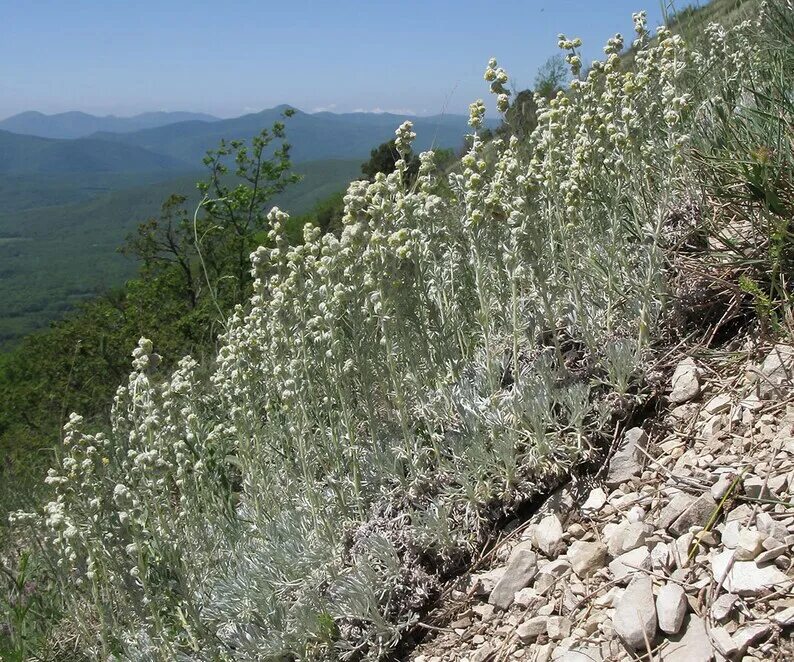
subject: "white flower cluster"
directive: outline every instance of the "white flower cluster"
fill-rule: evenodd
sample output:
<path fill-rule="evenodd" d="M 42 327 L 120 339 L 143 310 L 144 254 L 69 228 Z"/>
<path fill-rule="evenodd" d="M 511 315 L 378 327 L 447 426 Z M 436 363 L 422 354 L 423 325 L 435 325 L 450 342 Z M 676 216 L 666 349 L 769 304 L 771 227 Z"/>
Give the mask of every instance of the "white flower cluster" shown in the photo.
<path fill-rule="evenodd" d="M 379 533 L 351 543 L 345 533 L 363 524 L 385 499 L 393 516 L 443 559 L 473 551 L 485 504 L 525 499 L 545 475 L 564 471 L 590 455 L 598 422 L 609 418 L 605 392 L 626 397 L 665 295 L 660 239 L 665 209 L 685 189 L 686 153 L 697 115 L 722 89 L 726 73 L 715 67 L 706 76 L 697 68 L 737 32 L 711 30 L 707 54 L 694 54 L 681 39 L 664 28 L 649 40 L 644 14 L 636 14 L 635 68 L 621 68 L 622 36 L 608 41 L 605 59 L 549 102 L 538 98 L 538 126 L 526 144 L 514 137 L 485 144 L 477 134 L 486 114 L 481 99 L 470 107 L 471 144 L 458 169 L 445 178 L 435 168 L 432 152 L 422 153 L 416 182 L 409 182 L 402 159 L 393 173 L 348 187 L 340 237 L 305 226 L 303 244 L 290 246 L 285 234 L 286 213 L 272 209 L 268 242 L 250 256 L 255 282 L 250 306 L 233 313 L 212 370 L 187 357 L 170 377 L 156 375 L 158 360 L 150 341 L 141 338 L 128 383 L 115 396 L 111 435 L 91 434 L 75 414 L 65 428 L 64 457 L 46 478 L 55 495 L 41 519 L 78 603 L 95 605 L 82 634 L 95 640 L 98 656 L 113 647 L 152 659 L 253 659 L 323 655 L 340 636 L 349 649 L 383 653 L 413 617 L 390 601 L 404 550 Z M 508 109 L 507 74 L 491 59 L 485 73 L 500 112 Z M 559 38 L 575 76 L 580 75 L 580 39 Z M 404 158 L 416 136 L 409 121 L 397 128 L 395 144 Z M 745 50 L 735 61 L 752 61 L 754 47 L 747 26 L 740 28 Z M 572 355 L 590 367 L 585 375 L 570 366 Z"/>

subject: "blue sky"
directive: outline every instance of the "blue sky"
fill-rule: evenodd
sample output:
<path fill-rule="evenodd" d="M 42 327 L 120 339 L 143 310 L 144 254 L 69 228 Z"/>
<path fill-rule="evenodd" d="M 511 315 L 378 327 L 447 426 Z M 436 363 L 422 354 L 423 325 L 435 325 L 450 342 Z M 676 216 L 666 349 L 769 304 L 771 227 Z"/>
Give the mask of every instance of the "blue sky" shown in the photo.
<path fill-rule="evenodd" d="M 481 75 L 489 57 L 496 56 L 511 76 L 518 90 L 532 85 L 537 67 L 556 51 L 556 35 L 560 32 L 585 39 L 584 58 L 599 57 L 601 46 L 615 32 L 631 35 L 631 12 L 646 8 L 653 23 L 659 22 L 661 0 L 526 0 L 522 1 L 404 0 L 398 2 L 346 0 L 317 1 L 193 0 L 0 0 L 0 118 L 28 109 L 50 113 L 70 110 L 127 115 L 150 110 L 192 110 L 230 117 L 287 102 L 303 110 L 390 110 L 416 113 L 465 112 L 469 102 L 488 93 Z"/>

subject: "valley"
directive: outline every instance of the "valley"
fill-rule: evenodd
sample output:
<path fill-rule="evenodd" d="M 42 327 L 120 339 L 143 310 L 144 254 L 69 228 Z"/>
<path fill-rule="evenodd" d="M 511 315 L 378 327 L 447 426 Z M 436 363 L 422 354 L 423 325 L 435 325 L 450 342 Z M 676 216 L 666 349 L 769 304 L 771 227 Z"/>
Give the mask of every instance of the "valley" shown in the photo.
<path fill-rule="evenodd" d="M 123 126 L 118 118 L 97 118 L 83 114 L 67 113 L 51 117 L 29 112 L 0 122 L 0 262 L 0 348 L 12 346 L 18 339 L 62 316 L 79 302 L 119 286 L 136 273 L 137 265 L 117 250 L 138 224 L 157 215 L 163 202 L 172 194 L 186 195 L 191 206 L 199 202 L 195 184 L 207 174 L 201 168 L 202 156 L 225 140 L 247 140 L 282 117 L 288 106 L 279 106 L 262 112 L 225 120 L 185 114 L 171 114 L 181 121 L 136 129 L 136 117 Z M 360 166 L 373 148 L 390 137 L 404 117 L 386 113 L 296 113 L 285 121 L 291 159 L 302 181 L 289 187 L 272 202 L 294 214 L 306 213 L 316 202 L 343 190 L 350 181 L 361 177 Z M 412 118 L 420 133 L 419 147 L 460 148 L 467 125 L 463 115 Z M 111 126 L 119 131 L 88 132 L 93 128 Z M 9 129 L 36 131 L 39 135 L 12 133 Z"/>

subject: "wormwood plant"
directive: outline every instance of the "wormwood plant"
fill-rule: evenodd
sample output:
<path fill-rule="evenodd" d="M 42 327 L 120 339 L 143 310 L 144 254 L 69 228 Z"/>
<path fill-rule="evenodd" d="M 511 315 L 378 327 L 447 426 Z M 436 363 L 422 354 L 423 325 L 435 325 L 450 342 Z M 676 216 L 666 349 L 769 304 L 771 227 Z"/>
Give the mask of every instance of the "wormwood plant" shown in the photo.
<path fill-rule="evenodd" d="M 151 342 L 143 338 L 134 354 L 133 371 L 113 402 L 113 429 L 106 434 L 89 431 L 76 413 L 67 424 L 62 461 L 47 477 L 57 494 L 40 515 L 16 513 L 16 523 L 33 522 L 46 533 L 87 651 L 126 659 L 249 660 L 320 657 L 354 659 L 387 655 L 438 591 L 439 583 L 483 543 L 495 520 L 591 454 L 637 393 L 648 345 L 666 300 L 662 241 L 670 211 L 688 191 L 690 138 L 700 122 L 711 121 L 712 100 L 743 84 L 746 70 L 721 66 L 719 44 L 735 33 L 716 31 L 700 53 L 662 27 L 651 43 L 643 13 L 635 15 L 635 70 L 620 71 L 621 36 L 614 37 L 583 79 L 578 40 L 559 37 L 574 76 L 568 91 L 538 103 L 538 126 L 524 145 L 515 137 L 486 146 L 480 136 L 486 105 L 478 100 L 469 109 L 473 135 L 460 169 L 441 184 L 431 151 L 421 155 L 418 176 L 409 186 L 405 157 L 415 136 L 409 122 L 398 128 L 394 144 L 401 156 L 393 173 L 349 186 L 340 237 L 306 226 L 302 245 L 289 246 L 284 233 L 289 217 L 276 208 L 270 211 L 268 241 L 251 255 L 255 296 L 231 318 L 211 376 L 202 378 L 197 362 L 186 356 L 172 374 L 161 374 Z M 510 109 L 507 74 L 492 59 L 485 73 L 501 113 Z M 744 24 L 743 56 L 760 57 L 761 26 Z"/>

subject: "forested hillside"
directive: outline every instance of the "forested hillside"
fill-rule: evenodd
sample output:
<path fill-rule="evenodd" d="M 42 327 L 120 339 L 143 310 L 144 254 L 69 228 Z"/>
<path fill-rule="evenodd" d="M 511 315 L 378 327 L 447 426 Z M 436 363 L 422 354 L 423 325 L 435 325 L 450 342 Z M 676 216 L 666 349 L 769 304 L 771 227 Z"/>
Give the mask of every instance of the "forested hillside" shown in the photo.
<path fill-rule="evenodd" d="M 0 212 L 0 259 L 2 275 L 0 282 L 0 348 L 40 328 L 49 321 L 57 319 L 80 302 L 121 285 L 136 273 L 137 265 L 117 252 L 127 234 L 134 231 L 138 224 L 158 214 L 162 203 L 173 193 L 185 196 L 188 204 L 197 204 L 200 198 L 195 186 L 203 173 L 195 172 L 183 176 L 121 189 L 69 203 Z M 303 179 L 274 200 L 298 215 L 307 212 L 316 201 L 344 188 L 359 172 L 360 161 L 331 160 L 305 163 L 295 169 Z M 16 188 L 10 199 L 16 199 L 20 188 Z M 30 196 L 39 194 L 35 188 Z"/>
<path fill-rule="evenodd" d="M 156 171 L 169 172 L 189 169 L 188 163 L 164 154 L 152 151 L 133 145 L 91 138 L 72 140 L 51 139 L 17 134 L 0 130 L 0 173 L 40 175 L 44 174 L 81 173 L 88 175 L 107 172 L 131 173 Z"/>

